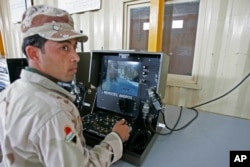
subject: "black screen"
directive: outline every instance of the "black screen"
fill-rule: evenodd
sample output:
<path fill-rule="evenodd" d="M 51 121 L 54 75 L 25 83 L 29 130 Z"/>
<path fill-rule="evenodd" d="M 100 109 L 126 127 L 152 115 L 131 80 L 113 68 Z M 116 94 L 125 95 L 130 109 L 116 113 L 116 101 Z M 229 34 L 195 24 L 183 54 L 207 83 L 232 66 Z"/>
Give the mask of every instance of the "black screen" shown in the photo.
<path fill-rule="evenodd" d="M 14 82 L 16 79 L 20 78 L 20 74 L 21 70 L 25 68 L 27 65 L 28 67 L 28 63 L 26 59 L 27 58 L 11 58 L 6 60 L 7 62 L 7 64 L 9 76 L 10 83 Z"/>

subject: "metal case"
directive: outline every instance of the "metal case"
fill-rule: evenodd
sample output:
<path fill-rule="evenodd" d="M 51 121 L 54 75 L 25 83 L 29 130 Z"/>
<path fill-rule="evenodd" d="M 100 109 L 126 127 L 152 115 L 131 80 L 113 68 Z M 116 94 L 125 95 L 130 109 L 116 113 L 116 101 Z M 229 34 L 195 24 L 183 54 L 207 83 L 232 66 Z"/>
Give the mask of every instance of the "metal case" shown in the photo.
<path fill-rule="evenodd" d="M 81 111 L 83 118 L 84 135 L 88 145 L 93 146 L 97 144 L 110 132 L 113 125 L 119 118 L 125 118 L 132 130 L 130 139 L 124 143 L 124 150 L 122 159 L 135 165 L 139 165 L 142 163 L 155 140 L 156 136 L 155 132 L 159 116 L 159 110 L 161 106 L 161 100 L 165 95 L 165 91 L 169 62 L 169 57 L 163 53 L 153 52 L 118 51 L 102 50 L 100 51 L 92 51 L 88 61 L 90 61 L 88 82 L 88 90 L 86 94 L 86 99 L 88 99 L 89 106 L 87 110 Z M 103 84 L 107 83 L 108 87 Z"/>

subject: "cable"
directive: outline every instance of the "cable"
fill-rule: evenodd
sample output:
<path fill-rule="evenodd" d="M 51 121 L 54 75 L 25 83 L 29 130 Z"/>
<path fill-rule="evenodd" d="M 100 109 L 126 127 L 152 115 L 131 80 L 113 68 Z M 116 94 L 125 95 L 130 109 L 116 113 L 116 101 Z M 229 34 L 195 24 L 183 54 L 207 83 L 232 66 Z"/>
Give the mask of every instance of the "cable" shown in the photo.
<path fill-rule="evenodd" d="M 182 112 L 182 107 L 181 107 L 179 115 L 177 120 L 173 128 L 169 128 L 166 123 L 165 116 L 163 112 L 162 111 L 161 109 L 160 112 L 162 115 L 163 121 L 166 128 L 170 130 L 169 132 L 165 133 L 161 133 L 155 130 L 154 129 L 151 124 L 151 121 L 149 121 L 149 126 L 150 130 L 159 135 L 168 135 L 172 133 L 174 133 L 172 132 L 176 130 L 175 129 L 179 122 L 181 118 Z"/>
<path fill-rule="evenodd" d="M 159 110 L 162 115 L 163 119 L 163 122 L 165 126 L 168 130 L 171 130 L 167 133 L 162 133 L 158 132 L 152 128 L 150 120 L 149 123 L 150 129 L 154 132 L 160 135 L 168 135 L 175 131 L 178 131 L 183 129 L 190 125 L 198 116 L 199 114 L 196 108 L 212 102 L 213 102 L 222 98 L 229 94 L 241 85 L 250 75 L 250 73 L 248 73 L 239 83 L 230 90 L 224 94 L 216 98 L 200 104 L 190 107 L 186 108 L 195 111 L 195 115 L 191 120 L 181 127 L 177 129 L 176 128 L 181 118 L 183 108 L 184 107 L 180 106 L 180 112 L 177 120 L 173 128 L 168 127 L 168 125 L 166 123 L 165 116 L 162 110 L 163 109 Z"/>
<path fill-rule="evenodd" d="M 199 107 L 212 102 L 222 98 L 223 97 L 227 95 L 233 91 L 243 83 L 250 75 L 250 73 L 247 74 L 249 75 L 247 75 L 234 87 L 230 90 L 224 94 L 216 98 L 206 102 L 200 104 L 192 107 L 187 108 L 190 109 L 191 109 Z"/>

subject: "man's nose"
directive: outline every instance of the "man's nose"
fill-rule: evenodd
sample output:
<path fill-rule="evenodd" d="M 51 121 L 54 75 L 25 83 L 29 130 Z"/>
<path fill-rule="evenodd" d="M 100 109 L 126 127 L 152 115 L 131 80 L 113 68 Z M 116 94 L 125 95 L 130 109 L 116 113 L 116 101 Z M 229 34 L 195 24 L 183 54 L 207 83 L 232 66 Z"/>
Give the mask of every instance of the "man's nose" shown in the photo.
<path fill-rule="evenodd" d="M 71 54 L 72 59 L 70 59 L 74 62 L 79 62 L 80 60 L 80 58 L 76 51 L 73 51 L 72 56 Z"/>

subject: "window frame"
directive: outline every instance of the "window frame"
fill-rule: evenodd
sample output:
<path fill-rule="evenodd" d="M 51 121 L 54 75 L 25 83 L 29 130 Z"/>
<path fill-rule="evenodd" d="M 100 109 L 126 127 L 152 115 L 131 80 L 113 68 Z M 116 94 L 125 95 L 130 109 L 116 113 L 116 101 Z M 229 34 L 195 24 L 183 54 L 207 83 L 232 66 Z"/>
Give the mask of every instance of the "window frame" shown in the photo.
<path fill-rule="evenodd" d="M 192 75 L 190 76 L 184 75 L 172 74 L 168 73 L 167 80 L 167 85 L 165 86 L 170 86 L 187 88 L 196 89 L 201 89 L 202 76 L 204 72 L 205 56 L 202 56 L 202 50 L 204 45 L 202 41 L 205 39 L 203 39 L 203 35 L 207 30 L 205 29 L 206 11 L 206 6 L 207 0 L 165 0 L 165 4 L 181 3 L 199 1 L 199 12 L 197 28 L 195 45 L 193 62 Z M 124 47 L 123 45 L 124 50 L 129 48 L 129 28 L 130 24 L 129 20 L 130 16 L 129 13 L 129 9 L 133 6 L 143 7 L 148 6 L 150 7 L 150 1 L 148 0 L 139 0 L 135 1 L 127 0 L 123 0 L 124 10 L 124 32 L 123 36 L 124 42 L 123 41 Z"/>

